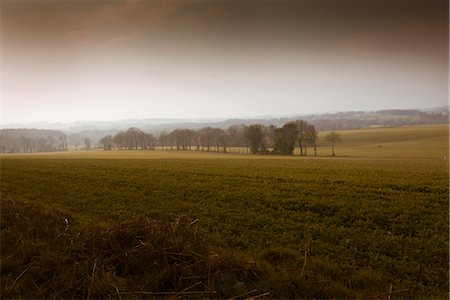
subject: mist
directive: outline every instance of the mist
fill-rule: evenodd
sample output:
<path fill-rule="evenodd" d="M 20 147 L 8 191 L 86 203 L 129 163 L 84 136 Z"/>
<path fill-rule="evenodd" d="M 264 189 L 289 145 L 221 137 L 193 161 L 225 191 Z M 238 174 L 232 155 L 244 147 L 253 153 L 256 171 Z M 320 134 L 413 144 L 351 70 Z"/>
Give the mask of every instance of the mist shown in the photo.
<path fill-rule="evenodd" d="M 2 124 L 33 121 L 66 122 L 81 120 L 113 120 L 131 118 L 226 118 L 248 116 L 303 114 L 334 111 L 371 110 L 390 108 L 419 108 L 448 105 L 448 4 L 444 1 L 368 1 L 286 1 L 276 2 L 150 1 L 63 1 L 6 1 L 2 6 L 2 71 Z"/>

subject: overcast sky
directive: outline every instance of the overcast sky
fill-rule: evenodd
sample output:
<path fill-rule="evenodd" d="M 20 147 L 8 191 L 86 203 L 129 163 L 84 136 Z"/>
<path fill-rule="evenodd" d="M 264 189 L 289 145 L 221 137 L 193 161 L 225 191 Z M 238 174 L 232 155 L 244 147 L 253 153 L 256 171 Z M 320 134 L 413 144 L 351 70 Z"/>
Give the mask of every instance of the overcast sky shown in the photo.
<path fill-rule="evenodd" d="M 251 1 L 86 1 L 39 1 L 6 0 L 1 3 L 2 25 L 2 123 L 46 121 L 107 120 L 134 118 L 217 118 L 270 115 L 286 115 L 336 111 L 432 107 L 448 105 L 448 1 L 377 0 Z"/>

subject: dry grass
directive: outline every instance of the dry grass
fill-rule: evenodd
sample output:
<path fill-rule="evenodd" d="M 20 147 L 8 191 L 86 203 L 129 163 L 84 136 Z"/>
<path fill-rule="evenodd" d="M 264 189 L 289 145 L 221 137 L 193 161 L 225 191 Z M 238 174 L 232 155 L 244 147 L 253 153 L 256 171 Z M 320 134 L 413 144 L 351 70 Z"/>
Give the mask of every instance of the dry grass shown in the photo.
<path fill-rule="evenodd" d="M 145 220 L 102 228 L 93 224 L 81 230 L 71 217 L 56 211 L 45 210 L 40 207 L 19 202 L 2 200 L 1 247 L 2 253 L 1 266 L 2 270 L 1 287 L 3 299 L 20 298 L 81 298 L 85 299 L 126 298 L 217 298 L 228 297 L 250 291 L 252 295 L 264 294 L 250 288 L 249 284 L 255 281 L 261 271 L 251 265 L 211 252 L 196 227 L 195 221 L 185 217 L 179 218 L 173 222 L 160 222 L 153 220 Z"/>

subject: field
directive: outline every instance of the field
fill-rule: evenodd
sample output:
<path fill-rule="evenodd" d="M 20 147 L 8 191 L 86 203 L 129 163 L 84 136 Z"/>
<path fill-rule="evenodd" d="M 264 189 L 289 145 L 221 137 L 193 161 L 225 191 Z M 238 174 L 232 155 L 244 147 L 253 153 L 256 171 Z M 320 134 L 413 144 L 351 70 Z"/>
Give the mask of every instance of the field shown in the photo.
<path fill-rule="evenodd" d="M 240 294 L 278 298 L 385 298 L 390 293 L 395 298 L 448 298 L 448 236 L 449 187 L 448 146 L 448 126 L 418 126 L 402 128 L 383 128 L 340 132 L 344 142 L 336 147 L 337 157 L 329 157 L 329 148 L 321 143 L 317 157 L 291 157 L 217 153 L 170 151 L 97 151 L 11 155 L 2 156 L 1 176 L 2 216 L 5 221 L 4 207 L 8 207 L 8 220 L 21 214 L 30 218 L 26 211 L 42 211 L 44 219 L 56 216 L 61 221 L 67 218 L 74 233 L 98 227 L 100 231 L 113 225 L 154 220 L 165 223 L 186 218 L 196 228 L 208 252 L 240 265 L 238 274 L 231 273 L 212 284 L 208 269 L 202 274 L 193 274 L 209 289 L 221 292 L 210 297 L 232 297 Z M 39 239 L 36 233 L 13 222 L 2 221 L 2 289 L 10 297 L 27 296 L 58 297 L 42 288 L 48 282 L 38 283 L 27 268 L 38 263 L 18 249 L 25 244 L 35 256 L 39 257 L 32 249 Z M 101 297 L 102 287 L 93 275 L 101 263 L 92 260 L 83 286 L 88 286 L 78 297 L 87 298 L 95 292 Z M 195 282 L 186 285 L 173 283 L 163 285 L 168 295 L 182 297 Z M 243 269 L 255 275 L 240 278 Z M 111 283 L 121 274 L 111 271 Z M 141 291 L 153 292 L 143 283 Z M 16 230 L 21 242 L 14 239 Z M 133 277 L 117 280 L 122 283 Z M 35 294 L 26 294 L 27 288 Z"/>

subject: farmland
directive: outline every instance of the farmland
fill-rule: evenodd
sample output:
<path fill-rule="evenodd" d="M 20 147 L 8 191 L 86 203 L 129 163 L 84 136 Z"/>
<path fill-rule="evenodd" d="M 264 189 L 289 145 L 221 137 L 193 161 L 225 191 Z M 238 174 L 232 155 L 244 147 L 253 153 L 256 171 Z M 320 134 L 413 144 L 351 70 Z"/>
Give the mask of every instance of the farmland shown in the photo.
<path fill-rule="evenodd" d="M 262 270 L 262 275 L 239 286 L 240 281 L 219 295 L 229 297 L 253 289 L 270 293 L 270 297 L 343 298 L 368 297 L 385 294 L 389 289 L 406 292 L 395 295 L 404 299 L 408 296 L 446 298 L 448 291 L 448 250 L 449 168 L 444 156 L 448 156 L 448 126 L 419 126 L 403 128 L 382 128 L 341 132 L 344 142 L 336 147 L 338 157 L 330 158 L 328 145 L 319 144 L 318 157 L 288 157 L 188 151 L 89 151 L 31 154 L 3 155 L 1 163 L 1 187 L 2 201 L 13 201 L 52 211 L 75 220 L 77 231 L 95 225 L 104 228 L 117 224 L 150 219 L 167 222 L 186 217 L 193 221 L 212 252 L 254 265 L 255 270 Z M 15 265 L 13 255 L 2 237 L 2 252 L 11 255 L 1 260 L 11 270 L 8 276 L 2 272 L 2 287 L 16 283 L 9 291 L 12 296 L 20 295 L 20 283 L 27 275 L 18 276 L 28 265 Z"/>

